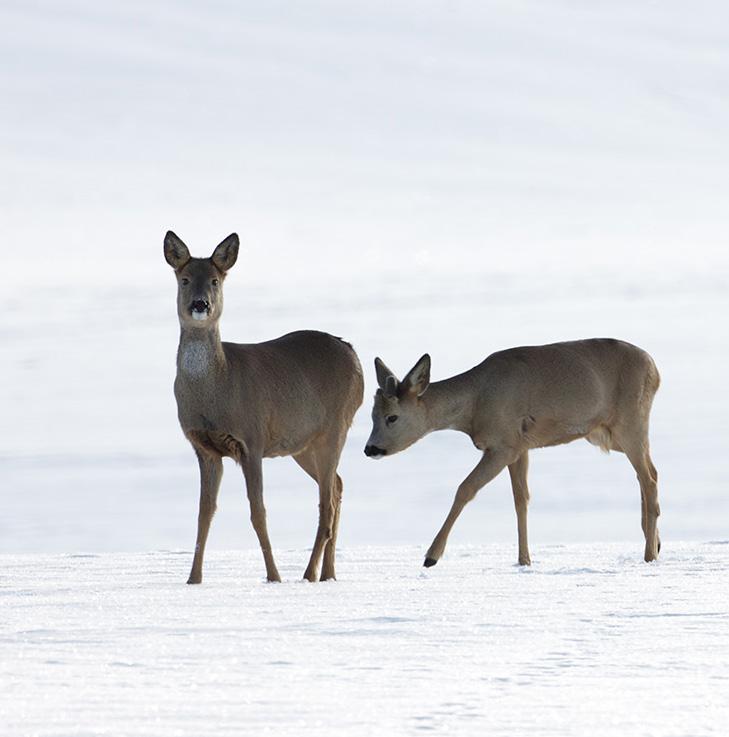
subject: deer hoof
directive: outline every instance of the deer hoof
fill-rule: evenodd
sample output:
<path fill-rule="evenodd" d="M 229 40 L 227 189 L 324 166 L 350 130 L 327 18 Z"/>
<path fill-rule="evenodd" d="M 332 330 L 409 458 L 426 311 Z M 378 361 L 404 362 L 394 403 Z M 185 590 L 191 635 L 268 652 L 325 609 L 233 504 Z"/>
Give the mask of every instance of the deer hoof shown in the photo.
<path fill-rule="evenodd" d="M 437 561 L 436 559 L 428 557 L 429 558 L 426 558 L 423 565 L 428 568 L 433 566 L 436 565 Z"/>

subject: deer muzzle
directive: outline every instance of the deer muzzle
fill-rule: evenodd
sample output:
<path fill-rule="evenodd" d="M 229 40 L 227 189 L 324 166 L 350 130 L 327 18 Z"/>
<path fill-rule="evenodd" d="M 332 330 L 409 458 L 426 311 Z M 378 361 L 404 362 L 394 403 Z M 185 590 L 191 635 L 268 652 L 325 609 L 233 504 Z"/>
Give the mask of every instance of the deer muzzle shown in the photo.
<path fill-rule="evenodd" d="M 207 319 L 210 312 L 210 305 L 208 301 L 203 299 L 195 299 L 191 305 L 191 313 L 194 320 L 202 320 Z"/>

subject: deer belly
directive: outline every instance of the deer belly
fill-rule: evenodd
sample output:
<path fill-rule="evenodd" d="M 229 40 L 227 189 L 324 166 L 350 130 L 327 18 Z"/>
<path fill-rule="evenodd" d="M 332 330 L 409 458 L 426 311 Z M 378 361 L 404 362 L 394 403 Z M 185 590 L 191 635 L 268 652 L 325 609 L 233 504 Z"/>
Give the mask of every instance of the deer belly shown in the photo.
<path fill-rule="evenodd" d="M 278 438 L 274 441 L 269 442 L 264 451 L 264 457 L 278 457 L 295 455 L 303 451 L 306 447 L 308 442 L 297 439 L 288 439 Z"/>
<path fill-rule="evenodd" d="M 592 423 L 567 423 L 552 421 L 538 423 L 532 431 L 530 440 L 534 447 L 547 447 L 565 444 L 584 437 L 593 427 Z"/>

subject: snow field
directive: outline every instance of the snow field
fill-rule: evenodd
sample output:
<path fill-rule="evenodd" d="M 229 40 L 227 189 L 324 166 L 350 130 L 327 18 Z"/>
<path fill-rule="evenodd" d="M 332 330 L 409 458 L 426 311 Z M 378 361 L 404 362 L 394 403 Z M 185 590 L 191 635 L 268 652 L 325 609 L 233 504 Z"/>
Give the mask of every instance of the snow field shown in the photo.
<path fill-rule="evenodd" d="M 203 585 L 194 587 L 184 585 L 192 554 L 2 555 L 0 656 L 0 733 L 9 735 L 71 737 L 106 735 L 365 735 L 470 734 L 563 736 L 604 735 L 719 735 L 729 730 L 729 608 L 723 584 L 729 571 L 729 543 L 667 543 L 658 564 L 643 564 L 639 540 L 635 543 L 534 546 L 532 569 L 516 567 L 514 546 L 452 547 L 434 570 L 421 569 L 421 547 L 357 547 L 340 551 L 339 581 L 313 585 L 298 581 L 308 557 L 306 549 L 276 551 L 284 584 L 264 584 L 259 551 L 209 553 Z"/>

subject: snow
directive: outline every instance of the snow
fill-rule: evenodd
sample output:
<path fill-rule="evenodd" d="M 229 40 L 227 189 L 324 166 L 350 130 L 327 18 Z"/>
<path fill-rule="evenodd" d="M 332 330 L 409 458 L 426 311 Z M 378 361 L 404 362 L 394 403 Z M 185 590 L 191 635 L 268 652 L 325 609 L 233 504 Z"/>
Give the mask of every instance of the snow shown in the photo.
<path fill-rule="evenodd" d="M 0 735 L 374 734 L 719 735 L 728 733 L 727 563 L 729 527 L 726 369 L 729 362 L 729 212 L 725 187 L 729 168 L 729 6 L 725 3 L 534 0 L 263 3 L 9 1 L 0 4 L 0 252 L 3 269 L 0 353 Z M 222 339 L 250 343 L 304 328 L 327 330 L 353 343 L 365 369 L 366 397 L 341 458 L 344 493 L 337 583 L 310 586 L 299 582 L 316 529 L 315 486 L 289 458 L 266 461 L 264 488 L 272 544 L 285 584 L 266 586 L 239 469 L 227 463 L 201 587 L 186 587 L 197 514 L 197 463 L 177 424 L 172 387 L 178 336 L 173 275 L 162 254 L 162 238 L 171 227 L 202 257 L 233 230 L 241 235 L 240 257 L 226 282 Z M 464 435 L 440 432 L 377 465 L 364 457 L 376 355 L 401 375 L 427 350 L 434 381 L 462 371 L 503 347 L 598 336 L 627 339 L 652 353 L 663 377 L 652 415 L 651 451 L 659 473 L 661 560 L 643 565 L 638 483 L 623 455 L 603 455 L 583 442 L 530 454 L 530 571 L 516 568 L 516 515 L 506 474 L 486 486 L 457 522 L 445 558 L 426 574 L 421 559 L 478 454 Z"/>
<path fill-rule="evenodd" d="M 2 555 L 0 665 L 0 732 L 10 735 L 262 735 L 416 735 L 424 733 L 555 736 L 659 735 L 665 737 L 720 735 L 729 730 L 729 607 L 723 582 L 729 574 L 729 543 L 717 542 L 701 544 L 672 544 L 657 564 L 642 563 L 638 544 L 539 545 L 534 549 L 534 565 L 527 570 L 514 566 L 515 546 L 456 546 L 433 570 L 421 569 L 421 549 L 407 546 L 367 547 L 341 551 L 339 581 L 313 585 L 299 581 L 308 555 L 304 548 L 279 552 L 282 585 L 262 582 L 262 563 L 258 552 L 212 552 L 202 586 L 184 585 L 190 555 L 175 552 L 87 555 Z"/>

